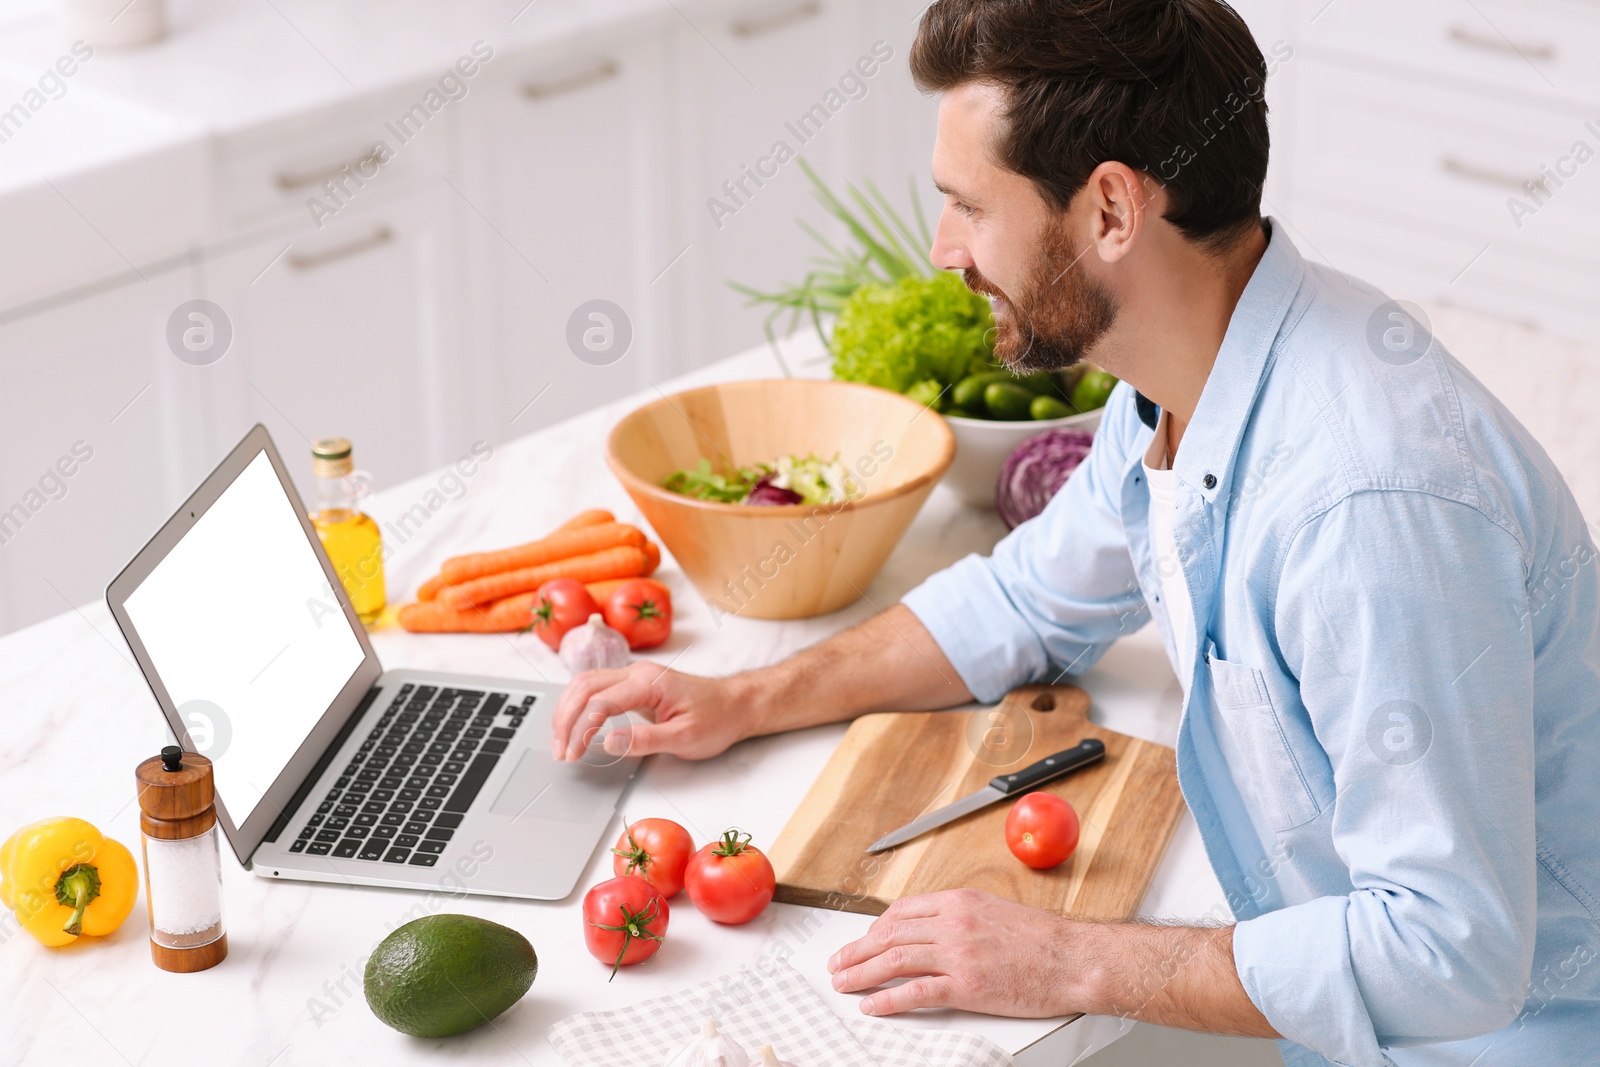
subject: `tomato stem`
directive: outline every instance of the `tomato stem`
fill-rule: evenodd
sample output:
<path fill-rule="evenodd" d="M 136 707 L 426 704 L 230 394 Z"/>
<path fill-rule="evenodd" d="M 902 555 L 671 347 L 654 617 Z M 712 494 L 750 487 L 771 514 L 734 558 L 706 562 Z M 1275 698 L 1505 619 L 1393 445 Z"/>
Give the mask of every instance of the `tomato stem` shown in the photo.
<path fill-rule="evenodd" d="M 614 926 L 595 922 L 590 924 L 599 929 L 623 933 L 623 943 L 613 967 L 608 982 L 615 978 L 633 939 L 652 940 L 660 943 L 664 941 L 663 937 L 650 932 L 647 926 L 657 918 L 655 912 L 658 901 L 653 898 L 647 907 L 637 912 L 631 911 L 625 903 L 618 906 L 624 922 Z"/>
<path fill-rule="evenodd" d="M 653 858 L 635 839 L 630 825 L 626 832 L 627 848 L 614 848 L 609 851 L 622 858 L 626 861 L 626 873 L 645 872 L 649 870 Z"/>
<path fill-rule="evenodd" d="M 728 857 L 740 855 L 746 850 L 751 839 L 751 835 L 747 833 L 742 834 L 735 828 L 730 828 L 724 832 L 719 843 L 712 851 L 713 855 Z"/>

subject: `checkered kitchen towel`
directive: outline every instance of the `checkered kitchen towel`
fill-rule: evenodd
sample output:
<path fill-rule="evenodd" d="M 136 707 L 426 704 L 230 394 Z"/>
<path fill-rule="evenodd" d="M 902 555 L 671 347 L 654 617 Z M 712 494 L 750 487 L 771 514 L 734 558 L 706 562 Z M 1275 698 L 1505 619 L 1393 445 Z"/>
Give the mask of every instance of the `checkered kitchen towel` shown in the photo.
<path fill-rule="evenodd" d="M 678 992 L 616 1010 L 578 1013 L 554 1024 L 547 1033 L 551 1043 L 570 1067 L 660 1067 L 671 1053 L 698 1033 L 703 1019 L 710 1018 L 753 1054 L 760 1045 L 771 1043 L 781 1059 L 801 1067 L 1012 1067 L 1012 1058 L 998 1046 L 979 1035 L 957 1031 L 924 1031 L 865 1016 L 841 1021 L 795 969 L 782 959 L 765 959 L 758 968 L 747 967 Z"/>

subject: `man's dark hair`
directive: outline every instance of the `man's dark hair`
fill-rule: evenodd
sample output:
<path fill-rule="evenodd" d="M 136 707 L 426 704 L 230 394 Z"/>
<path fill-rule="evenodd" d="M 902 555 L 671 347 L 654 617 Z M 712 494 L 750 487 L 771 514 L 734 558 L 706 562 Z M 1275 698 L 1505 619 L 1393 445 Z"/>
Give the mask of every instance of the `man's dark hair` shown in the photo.
<path fill-rule="evenodd" d="M 993 140 L 998 163 L 1032 180 L 1048 203 L 1063 210 L 1101 162 L 1117 160 L 1162 182 L 1171 202 L 1165 217 L 1190 239 L 1216 252 L 1258 220 L 1269 145 L 1265 96 L 1266 63 L 1246 24 L 1228 4 L 1214 0 L 937 0 L 923 15 L 909 58 L 916 85 L 925 92 L 945 91 L 968 82 L 993 83 L 1006 91 L 1007 126 Z"/>

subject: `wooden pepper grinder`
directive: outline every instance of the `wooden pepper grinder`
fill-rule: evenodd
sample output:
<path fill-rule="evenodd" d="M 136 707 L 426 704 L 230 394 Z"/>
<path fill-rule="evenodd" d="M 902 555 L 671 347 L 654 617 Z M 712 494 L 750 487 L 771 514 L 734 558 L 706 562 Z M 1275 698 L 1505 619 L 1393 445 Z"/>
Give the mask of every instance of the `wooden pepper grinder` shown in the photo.
<path fill-rule="evenodd" d="M 166 745 L 159 756 L 142 761 L 136 768 L 147 898 L 151 923 L 151 953 L 156 966 L 170 972 L 190 972 L 209 969 L 227 956 L 227 941 L 222 919 L 220 857 L 217 835 L 212 764 L 206 757 Z"/>

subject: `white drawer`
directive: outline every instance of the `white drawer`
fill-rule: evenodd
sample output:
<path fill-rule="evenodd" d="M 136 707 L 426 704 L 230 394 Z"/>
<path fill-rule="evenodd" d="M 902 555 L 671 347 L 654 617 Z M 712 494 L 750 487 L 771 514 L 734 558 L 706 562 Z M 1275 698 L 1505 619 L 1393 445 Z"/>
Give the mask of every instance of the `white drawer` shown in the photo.
<path fill-rule="evenodd" d="M 1298 5 L 1300 44 L 1366 57 L 1403 70 L 1424 70 L 1528 92 L 1590 102 L 1600 101 L 1600 4 L 1590 0 L 1337 0 L 1303 0 Z"/>
<path fill-rule="evenodd" d="M 1310 193 L 1297 199 L 1284 217 L 1290 236 L 1308 259 L 1328 263 L 1348 275 L 1379 287 L 1392 297 L 1423 303 L 1448 304 L 1490 313 L 1539 329 L 1600 344 L 1600 270 L 1585 270 L 1567 261 L 1490 244 L 1488 250 L 1475 238 L 1401 220 L 1382 212 L 1353 210 Z"/>
<path fill-rule="evenodd" d="M 1600 118 L 1589 119 L 1576 109 L 1539 108 L 1482 95 L 1425 86 L 1307 58 L 1303 61 L 1292 143 L 1292 180 L 1296 188 L 1346 203 L 1352 211 L 1369 210 L 1428 223 L 1503 250 L 1542 252 L 1600 266 Z M 1522 183 L 1538 180 L 1545 183 L 1533 193 Z"/>
<path fill-rule="evenodd" d="M 445 104 L 436 114 L 428 111 L 424 100 L 431 85 L 420 84 L 407 91 L 361 101 L 359 106 L 330 109 L 221 139 L 217 152 L 219 225 L 225 230 L 293 219 L 315 220 L 328 217 L 309 203 L 314 199 L 337 214 L 349 205 L 365 203 L 423 174 L 443 174 L 450 154 L 451 129 L 461 104 Z M 331 179 L 338 183 L 337 197 L 324 186 Z"/>

